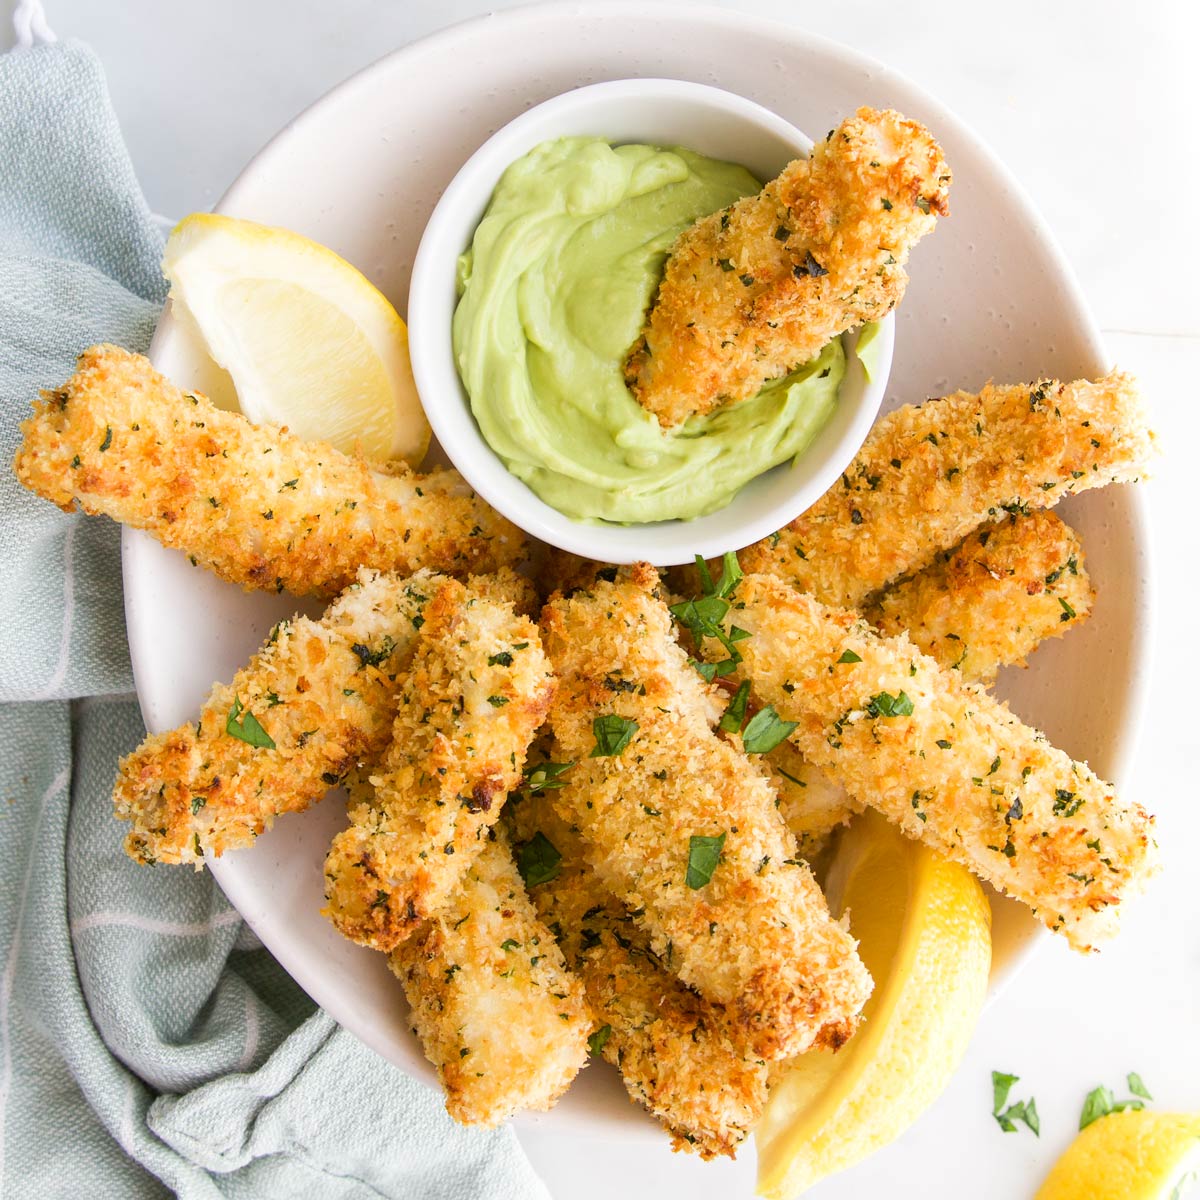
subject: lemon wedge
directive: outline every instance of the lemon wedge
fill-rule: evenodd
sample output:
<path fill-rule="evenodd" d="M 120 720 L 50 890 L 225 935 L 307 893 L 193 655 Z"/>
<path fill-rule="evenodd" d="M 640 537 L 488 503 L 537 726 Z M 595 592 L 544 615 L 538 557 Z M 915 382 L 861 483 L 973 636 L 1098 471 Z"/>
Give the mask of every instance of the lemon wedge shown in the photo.
<path fill-rule="evenodd" d="M 1183 1195 L 1184 1176 L 1200 1167 L 1200 1115 L 1128 1110 L 1100 1118 L 1083 1129 L 1050 1171 L 1034 1200 L 1172 1200 Z"/>
<path fill-rule="evenodd" d="M 850 1166 L 899 1136 L 944 1089 L 965 1051 L 984 1002 L 991 958 L 990 909 L 980 884 L 969 872 L 905 836 L 870 810 L 855 819 L 838 844 L 826 884 L 832 912 L 845 913 L 876 985 L 858 1031 L 840 1052 L 817 1051 L 798 1057 L 774 1086 L 755 1134 L 758 1153 L 758 1194 L 773 1200 L 790 1200 L 826 1176 Z"/>
<path fill-rule="evenodd" d="M 305 440 L 330 442 L 338 449 L 381 461 L 401 459 L 414 466 L 425 456 L 430 430 L 412 378 L 406 326 L 390 303 L 360 272 L 329 249 L 295 233 L 217 214 L 194 214 L 183 219 L 171 233 L 164 252 L 163 271 L 170 282 L 172 299 L 195 324 L 212 359 L 231 375 L 242 413 L 256 423 L 283 425 Z"/>

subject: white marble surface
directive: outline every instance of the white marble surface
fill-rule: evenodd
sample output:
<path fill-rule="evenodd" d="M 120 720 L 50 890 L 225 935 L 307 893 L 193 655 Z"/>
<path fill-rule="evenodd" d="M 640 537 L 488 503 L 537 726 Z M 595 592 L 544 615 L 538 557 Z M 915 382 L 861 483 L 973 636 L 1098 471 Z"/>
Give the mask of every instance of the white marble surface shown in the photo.
<path fill-rule="evenodd" d="M 1005 1200 L 1028 1196 L 1072 1135 L 1083 1094 L 1097 1083 L 1121 1084 L 1128 1070 L 1138 1070 L 1163 1108 L 1200 1109 L 1200 898 L 1191 854 L 1200 841 L 1196 767 L 1200 746 L 1193 685 L 1200 676 L 1194 613 L 1200 588 L 1188 445 L 1200 439 L 1196 385 L 1200 308 L 1193 212 L 1200 199 L 1197 135 L 1182 113 L 1195 95 L 1193 59 L 1200 17 L 1184 0 L 1011 1 L 1003 6 L 861 0 L 817 5 L 796 0 L 740 0 L 725 6 L 775 16 L 849 44 L 904 71 L 966 119 L 1011 166 L 1054 228 L 1099 319 L 1114 361 L 1143 378 L 1165 451 L 1156 479 L 1148 485 L 1157 587 L 1152 684 L 1132 791 L 1159 815 L 1166 870 L 1150 896 L 1130 912 L 1122 938 L 1100 956 L 1082 960 L 1058 943 L 1047 944 L 983 1018 L 965 1062 L 946 1093 L 897 1144 L 809 1194 L 822 1200 L 885 1195 L 896 1198 Z M 60 36 L 81 36 L 99 51 L 140 178 L 153 209 L 170 217 L 211 206 L 251 154 L 296 112 L 344 77 L 393 48 L 451 22 L 508 5 L 465 0 L 421 4 L 402 0 L 211 0 L 187 5 L 156 0 L 46 0 L 47 18 Z M 558 1200 L 596 1196 L 715 1198 L 751 1195 L 748 1167 L 702 1166 L 651 1148 L 569 1141 L 532 1129 L 522 1137 Z M 990 1069 L 1020 1074 L 1016 1095 L 1036 1095 L 1043 1135 L 1002 1134 L 990 1116 Z"/>

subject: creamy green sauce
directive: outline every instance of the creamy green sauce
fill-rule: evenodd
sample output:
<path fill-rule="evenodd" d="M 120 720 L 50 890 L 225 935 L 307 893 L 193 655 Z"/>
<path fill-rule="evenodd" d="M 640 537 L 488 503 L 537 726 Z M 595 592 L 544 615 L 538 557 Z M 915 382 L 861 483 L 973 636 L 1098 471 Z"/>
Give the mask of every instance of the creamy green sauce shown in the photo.
<path fill-rule="evenodd" d="M 760 189 L 760 184 L 746 169 L 686 151 L 639 145 L 612 146 L 603 139 L 578 137 L 543 143 L 506 169 L 459 268 L 460 298 L 453 321 L 454 353 L 480 432 L 513 473 L 556 510 L 578 519 L 634 523 L 700 516 L 721 508 L 751 479 L 803 452 L 833 412 L 846 365 L 842 342 L 837 338 L 813 361 L 746 400 L 664 432 L 624 386 L 623 359 L 638 336 L 676 235 L 696 220 Z"/>

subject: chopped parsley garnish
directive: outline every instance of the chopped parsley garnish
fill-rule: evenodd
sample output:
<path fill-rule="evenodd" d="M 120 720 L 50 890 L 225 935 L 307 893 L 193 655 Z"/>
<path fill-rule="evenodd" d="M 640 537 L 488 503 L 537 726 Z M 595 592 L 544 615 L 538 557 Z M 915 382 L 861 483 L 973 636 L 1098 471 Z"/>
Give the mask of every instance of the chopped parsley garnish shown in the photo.
<path fill-rule="evenodd" d="M 519 847 L 516 863 L 520 875 L 528 889 L 550 881 L 559 875 L 562 856 L 545 835 L 538 830 L 530 840 Z"/>
<path fill-rule="evenodd" d="M 1063 611 L 1060 615 L 1060 622 L 1066 622 L 1076 618 L 1076 612 L 1066 599 L 1060 596 L 1057 600 Z"/>
<path fill-rule="evenodd" d="M 798 277 L 806 275 L 810 277 L 822 277 L 828 275 L 828 270 L 817 261 L 809 249 L 805 255 L 805 261 L 801 264 L 796 264 L 793 268 L 793 273 Z"/>
<path fill-rule="evenodd" d="M 859 663 L 863 661 L 861 657 L 851 650 L 847 649 L 842 654 L 837 661 L 838 664 L 850 664 Z"/>
<path fill-rule="evenodd" d="M 1015 1121 L 1022 1121 L 1036 1136 L 1040 1136 L 1040 1119 L 1036 1109 L 1036 1102 L 1032 1097 L 1027 1101 L 1018 1101 L 1005 1107 L 1011 1088 L 1019 1080 L 1017 1076 L 1000 1072 L 992 1071 L 993 1099 L 993 1115 L 1004 1132 L 1016 1132 Z"/>
<path fill-rule="evenodd" d="M 726 833 L 714 836 L 696 835 L 690 836 L 688 862 L 685 882 L 688 888 L 695 890 L 708 884 L 716 867 L 720 860 L 726 838 Z"/>
<path fill-rule="evenodd" d="M 1127 1077 L 1127 1085 L 1135 1098 L 1117 1101 L 1110 1089 L 1102 1085 L 1095 1088 L 1087 1094 L 1081 1112 L 1079 1123 L 1080 1131 L 1101 1117 L 1127 1110 L 1142 1110 L 1145 1106 L 1144 1100 L 1152 1098 L 1139 1076 L 1135 1073 L 1130 1073 Z"/>
<path fill-rule="evenodd" d="M 610 1037 L 612 1031 L 610 1024 L 605 1024 L 591 1034 L 588 1038 L 588 1046 L 590 1054 L 599 1055 Z"/>
<path fill-rule="evenodd" d="M 509 698 L 497 695 L 490 695 L 487 698 L 489 704 L 496 708 L 504 706 L 509 703 Z"/>
<path fill-rule="evenodd" d="M 236 697 L 228 715 L 225 728 L 227 734 L 252 746 L 259 748 L 276 749 L 276 744 L 253 714 L 243 706 L 240 700 Z"/>
<path fill-rule="evenodd" d="M 556 790 L 565 786 L 566 780 L 560 778 L 576 764 L 572 762 L 562 763 L 546 761 L 535 764 L 530 764 L 525 767 L 523 772 L 528 790 L 533 793 L 549 790 Z"/>
<path fill-rule="evenodd" d="M 389 636 L 385 635 L 378 648 L 374 650 L 362 643 L 356 643 L 351 646 L 352 651 L 358 656 L 362 665 L 379 667 L 393 652 L 395 648 L 394 640 Z"/>
<path fill-rule="evenodd" d="M 750 688 L 749 681 L 743 681 L 730 701 L 719 723 L 719 730 L 727 732 L 739 732 L 745 720 Z"/>
<path fill-rule="evenodd" d="M 711 682 L 716 676 L 730 674 L 742 659 L 734 644 L 750 636 L 747 631 L 734 627 L 727 633 L 721 624 L 732 606 L 727 599 L 743 576 L 734 552 L 726 552 L 723 559 L 721 576 L 714 581 L 702 556 L 696 555 L 697 570 L 700 577 L 703 595 L 671 606 L 669 611 L 690 633 L 698 648 L 702 646 L 705 638 L 714 638 L 725 648 L 727 659 L 715 664 L 695 664 L 706 681 Z"/>
<path fill-rule="evenodd" d="M 495 666 L 497 665 L 506 667 L 511 666 L 514 660 L 511 652 L 507 651 L 503 651 L 489 657 L 487 661 L 489 666 Z"/>
<path fill-rule="evenodd" d="M 596 744 L 588 757 L 605 757 L 618 755 L 626 748 L 639 726 L 635 719 L 621 717 L 617 714 L 608 714 L 594 719 L 592 726 Z"/>
<path fill-rule="evenodd" d="M 773 749 L 788 737 L 797 727 L 798 723 L 781 719 L 772 705 L 768 705 L 753 716 L 747 724 L 742 734 L 743 749 L 748 753 L 766 753 Z"/>
<path fill-rule="evenodd" d="M 743 577 L 744 573 L 741 569 L 735 552 L 728 551 L 723 554 L 721 575 L 715 582 L 702 555 L 695 555 L 697 571 L 700 577 L 703 594 L 707 596 L 718 596 L 724 598 L 729 596 Z"/>
<path fill-rule="evenodd" d="M 203 796 L 194 796 L 191 801 L 191 811 L 193 815 L 197 814 L 201 808 L 205 806 L 207 802 L 207 798 Z"/>
<path fill-rule="evenodd" d="M 881 201 L 882 206 L 885 211 L 891 211 L 893 208 L 893 204 L 889 199 L 885 197 Z"/>
<path fill-rule="evenodd" d="M 894 696 L 886 692 L 881 692 L 871 698 L 866 707 L 868 714 L 873 717 L 883 717 L 888 718 L 911 715 L 914 710 L 913 702 L 906 692 L 900 691 Z"/>
<path fill-rule="evenodd" d="M 106 426 L 105 435 L 99 447 L 99 452 L 105 452 L 111 446 L 112 440 L 112 431 L 110 426 Z"/>
<path fill-rule="evenodd" d="M 519 948 L 519 942 L 511 938 L 509 938 L 502 942 L 500 948 L 506 951 Z"/>

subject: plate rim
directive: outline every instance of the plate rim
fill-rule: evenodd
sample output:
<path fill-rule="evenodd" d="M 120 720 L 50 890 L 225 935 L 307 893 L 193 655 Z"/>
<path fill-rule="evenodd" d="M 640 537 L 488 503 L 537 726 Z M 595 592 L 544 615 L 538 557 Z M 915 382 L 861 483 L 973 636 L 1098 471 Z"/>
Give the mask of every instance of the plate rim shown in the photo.
<path fill-rule="evenodd" d="M 1094 315 L 1071 264 L 1026 188 L 984 138 L 933 94 L 899 70 L 845 44 L 781 19 L 704 4 L 697 5 L 675 0 L 608 0 L 569 4 L 559 0 L 541 0 L 466 18 L 393 49 L 361 68 L 305 106 L 253 155 L 213 206 L 214 213 L 236 209 L 262 169 L 328 107 L 370 83 L 373 76 L 394 68 L 397 61 L 412 62 L 425 57 L 480 27 L 536 25 L 546 16 L 561 17 L 565 11 L 601 11 L 608 20 L 644 18 L 648 6 L 655 16 L 768 37 L 800 50 L 813 48 L 842 66 L 863 71 L 920 97 L 941 126 L 970 141 L 998 180 L 1005 185 L 1022 222 L 1044 251 L 1079 320 L 1078 332 L 1098 370 L 1112 363 Z M 1156 632 L 1150 618 L 1155 609 L 1157 584 L 1146 497 L 1140 488 L 1123 488 L 1140 576 L 1136 623 L 1129 631 L 1131 674 L 1114 727 L 1118 730 L 1109 749 L 1111 768 L 1105 774 L 1127 791 L 1145 720 Z M 145 678 L 148 657 L 137 650 L 136 617 L 131 618 L 130 579 L 136 574 L 137 544 L 150 535 L 122 526 L 121 549 L 126 625 L 139 708 L 149 730 Z M 989 982 L 989 1005 L 1050 938 L 1039 925 Z M 264 936 L 264 944 L 307 993 L 316 972 L 292 961 L 292 954 L 279 954 Z M 387 1039 L 355 1024 L 352 1033 L 410 1076 L 428 1084 L 388 1054 Z M 151 359 L 170 335 L 176 319 L 165 306 L 147 352 Z M 206 864 L 224 893 L 235 869 L 227 857 Z M 241 913 L 256 933 L 258 923 Z M 331 1015 L 338 1006 L 329 1002 Z"/>

